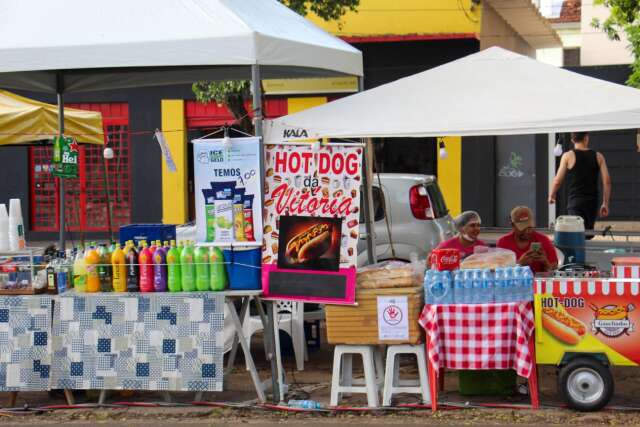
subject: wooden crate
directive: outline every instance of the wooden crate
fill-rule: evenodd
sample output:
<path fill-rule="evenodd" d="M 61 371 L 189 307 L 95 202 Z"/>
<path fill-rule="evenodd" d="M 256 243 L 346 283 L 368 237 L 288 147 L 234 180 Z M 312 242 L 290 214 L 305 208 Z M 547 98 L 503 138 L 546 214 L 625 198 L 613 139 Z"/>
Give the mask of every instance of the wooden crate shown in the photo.
<path fill-rule="evenodd" d="M 424 341 L 424 331 L 417 321 L 422 310 L 424 303 L 422 287 L 411 287 L 409 288 L 358 289 L 356 293 L 357 306 L 335 306 L 327 305 L 325 309 L 328 343 L 333 344 L 416 344 Z M 377 296 L 404 296 L 408 296 L 409 326 L 409 339 L 405 341 L 391 340 L 379 341 L 377 306 Z"/>

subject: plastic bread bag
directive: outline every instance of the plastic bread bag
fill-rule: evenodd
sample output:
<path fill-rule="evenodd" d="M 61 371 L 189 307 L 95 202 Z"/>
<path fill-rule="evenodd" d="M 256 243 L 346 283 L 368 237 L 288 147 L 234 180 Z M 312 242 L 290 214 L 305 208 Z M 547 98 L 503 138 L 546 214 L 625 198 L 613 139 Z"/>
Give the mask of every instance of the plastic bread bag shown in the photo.
<path fill-rule="evenodd" d="M 405 287 L 416 286 L 421 284 L 421 278 L 417 273 L 412 264 L 400 261 L 391 260 L 369 265 L 359 269 L 357 275 L 357 281 L 358 287 L 365 288 L 382 288 Z"/>
<path fill-rule="evenodd" d="M 460 269 L 493 269 L 502 267 L 515 266 L 516 264 L 516 256 L 514 252 L 510 250 L 498 248 L 482 248 L 477 252 L 467 257 L 461 262 Z"/>

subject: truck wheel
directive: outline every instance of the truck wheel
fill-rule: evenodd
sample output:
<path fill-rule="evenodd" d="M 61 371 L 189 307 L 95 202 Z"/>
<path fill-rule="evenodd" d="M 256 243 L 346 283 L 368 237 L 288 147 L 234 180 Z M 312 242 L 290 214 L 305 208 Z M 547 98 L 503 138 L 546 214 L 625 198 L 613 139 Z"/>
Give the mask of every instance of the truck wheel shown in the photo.
<path fill-rule="evenodd" d="M 586 357 L 582 357 L 573 360 L 565 366 L 561 368 L 558 379 L 558 388 L 561 395 L 570 408 L 585 412 L 596 411 L 605 406 L 613 395 L 614 387 L 613 379 L 611 374 L 609 368 L 602 363 L 592 358 Z"/>

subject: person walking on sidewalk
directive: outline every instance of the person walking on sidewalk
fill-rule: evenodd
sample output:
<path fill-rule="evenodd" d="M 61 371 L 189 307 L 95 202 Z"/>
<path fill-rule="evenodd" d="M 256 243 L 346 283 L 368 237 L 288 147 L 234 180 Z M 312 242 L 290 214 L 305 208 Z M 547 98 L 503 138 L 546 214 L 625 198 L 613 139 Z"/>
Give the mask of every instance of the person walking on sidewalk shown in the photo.
<path fill-rule="evenodd" d="M 568 197 L 567 210 L 568 214 L 583 217 L 585 230 L 593 230 L 596 217 L 607 217 L 609 213 L 609 202 L 611 191 L 611 181 L 604 156 L 600 153 L 589 148 L 589 136 L 587 132 L 575 132 L 570 135 L 575 149 L 563 153 L 558 171 L 553 181 L 548 200 L 550 204 L 555 203 L 557 193 L 566 177 L 568 181 Z M 602 203 L 599 205 L 598 176 L 599 174 L 602 182 Z"/>

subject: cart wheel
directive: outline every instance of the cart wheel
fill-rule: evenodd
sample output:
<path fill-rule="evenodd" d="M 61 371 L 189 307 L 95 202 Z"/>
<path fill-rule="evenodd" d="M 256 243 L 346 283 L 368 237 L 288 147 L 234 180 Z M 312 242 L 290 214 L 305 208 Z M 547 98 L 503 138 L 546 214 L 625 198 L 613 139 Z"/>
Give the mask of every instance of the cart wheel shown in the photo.
<path fill-rule="evenodd" d="M 613 379 L 609 369 L 602 363 L 592 358 L 586 357 L 574 359 L 561 369 L 558 378 L 558 388 L 560 393 L 570 408 L 585 412 L 596 411 L 605 406 L 613 395 L 614 387 Z"/>

